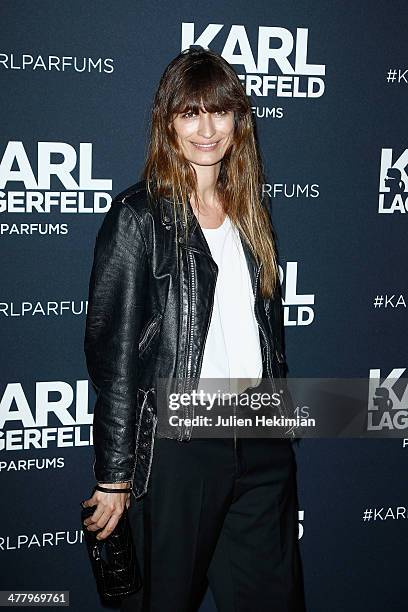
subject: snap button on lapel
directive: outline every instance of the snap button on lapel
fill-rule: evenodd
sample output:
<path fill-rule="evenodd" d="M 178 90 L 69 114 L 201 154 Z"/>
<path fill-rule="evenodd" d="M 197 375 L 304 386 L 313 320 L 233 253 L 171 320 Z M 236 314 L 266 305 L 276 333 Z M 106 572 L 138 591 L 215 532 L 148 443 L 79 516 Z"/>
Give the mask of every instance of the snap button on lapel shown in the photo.
<path fill-rule="evenodd" d="M 167 223 L 171 222 L 170 221 L 170 217 L 167 215 L 164 216 L 164 221 Z"/>

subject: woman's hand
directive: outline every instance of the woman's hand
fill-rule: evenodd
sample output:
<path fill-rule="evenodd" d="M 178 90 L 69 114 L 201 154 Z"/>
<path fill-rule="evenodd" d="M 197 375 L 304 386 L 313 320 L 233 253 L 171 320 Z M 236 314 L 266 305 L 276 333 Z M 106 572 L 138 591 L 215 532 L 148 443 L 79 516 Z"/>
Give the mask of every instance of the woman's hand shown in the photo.
<path fill-rule="evenodd" d="M 129 508 L 130 504 L 130 493 L 111 493 L 95 490 L 91 498 L 84 500 L 83 504 L 85 507 L 90 506 L 97 505 L 97 507 L 92 515 L 83 522 L 89 531 L 97 531 L 102 528 L 104 529 L 95 537 L 98 539 L 106 539 L 115 528 L 125 508 Z M 107 488 L 117 489 L 122 488 L 127 489 L 131 483 L 98 483 Z"/>

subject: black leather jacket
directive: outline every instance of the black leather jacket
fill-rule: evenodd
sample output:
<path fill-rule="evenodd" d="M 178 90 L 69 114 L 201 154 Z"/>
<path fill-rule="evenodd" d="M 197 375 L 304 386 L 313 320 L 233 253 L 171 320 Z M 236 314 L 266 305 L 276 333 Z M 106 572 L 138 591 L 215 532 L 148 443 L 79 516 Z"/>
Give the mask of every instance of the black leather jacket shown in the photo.
<path fill-rule="evenodd" d="M 96 480 L 104 483 L 133 482 L 133 494 L 136 499 L 145 494 L 148 485 L 157 421 L 155 402 L 155 385 L 158 378 L 172 378 L 199 380 L 205 342 L 211 315 L 218 268 L 189 203 L 189 216 L 193 221 L 186 245 L 181 220 L 173 218 L 173 202 L 164 198 L 153 202 L 148 199 L 146 183 L 142 180 L 116 196 L 104 218 L 96 238 L 93 264 L 90 278 L 84 347 L 88 372 L 97 394 L 94 410 L 93 435 L 95 458 L 93 468 Z M 273 299 L 264 299 L 259 292 L 259 277 L 260 269 L 243 239 L 242 241 L 255 295 L 255 313 L 259 324 L 263 364 L 263 377 L 272 380 L 287 375 L 283 349 L 282 301 L 279 286 Z M 181 424 L 177 432 L 179 440 L 189 441 L 193 428 Z M 290 396 L 283 408 L 284 416 L 294 417 Z M 178 226 L 178 242 L 174 243 L 176 222 Z M 293 429 L 289 436 L 296 436 Z"/>

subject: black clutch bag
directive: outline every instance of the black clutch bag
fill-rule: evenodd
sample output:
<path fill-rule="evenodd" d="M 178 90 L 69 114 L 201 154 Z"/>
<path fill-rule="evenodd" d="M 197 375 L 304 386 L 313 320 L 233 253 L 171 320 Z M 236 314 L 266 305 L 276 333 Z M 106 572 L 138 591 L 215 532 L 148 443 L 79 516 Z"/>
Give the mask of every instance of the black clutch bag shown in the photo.
<path fill-rule="evenodd" d="M 90 560 L 97 587 L 98 593 L 104 598 L 110 598 L 121 597 L 138 591 L 142 585 L 141 573 L 132 536 L 128 514 L 126 506 L 115 528 L 109 536 L 101 541 L 95 537 L 102 529 L 95 531 L 88 530 L 82 521 L 91 516 L 97 505 L 85 507 L 81 501 L 81 523 Z"/>

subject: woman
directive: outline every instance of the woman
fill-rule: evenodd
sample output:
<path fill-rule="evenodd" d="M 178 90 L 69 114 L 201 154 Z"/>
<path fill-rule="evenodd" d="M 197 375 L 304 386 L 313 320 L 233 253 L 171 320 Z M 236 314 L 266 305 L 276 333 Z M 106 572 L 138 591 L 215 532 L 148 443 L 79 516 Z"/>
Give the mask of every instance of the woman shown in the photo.
<path fill-rule="evenodd" d="M 188 612 L 198 609 L 208 581 L 220 611 L 300 611 L 304 609 L 298 542 L 293 430 L 280 438 L 238 438 L 235 426 L 233 437 L 194 438 L 190 405 L 182 408 L 175 428 L 159 418 L 158 381 L 164 381 L 165 390 L 183 392 L 197 389 L 207 379 L 270 381 L 285 374 L 280 293 L 275 245 L 267 207 L 260 201 L 263 176 L 254 136 L 251 107 L 236 73 L 222 57 L 208 49 L 191 48 L 179 54 L 164 71 L 154 101 L 149 149 L 142 180 L 115 197 L 98 233 L 90 282 L 85 342 L 88 373 L 98 393 L 94 413 L 95 479 L 106 490 L 96 490 L 86 504 L 98 506 L 86 524 L 89 530 L 103 529 L 98 536 L 103 539 L 112 532 L 126 505 L 129 509 L 136 547 L 143 558 L 143 590 L 123 601 L 122 610 Z M 287 396 L 279 414 L 290 416 Z"/>

